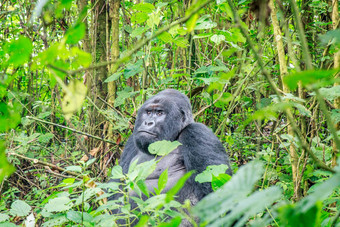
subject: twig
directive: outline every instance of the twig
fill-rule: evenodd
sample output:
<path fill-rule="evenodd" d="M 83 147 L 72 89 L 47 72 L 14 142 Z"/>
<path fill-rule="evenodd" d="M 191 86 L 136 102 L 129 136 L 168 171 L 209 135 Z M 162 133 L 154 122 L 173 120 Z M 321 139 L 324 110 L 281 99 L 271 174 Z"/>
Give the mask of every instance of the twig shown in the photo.
<path fill-rule="evenodd" d="M 70 131 L 83 135 L 99 140 L 112 144 L 116 145 L 116 143 L 112 141 L 101 138 L 87 133 L 70 128 L 66 126 L 61 125 L 51 122 L 50 122 L 33 117 L 29 116 L 26 116 L 26 118 L 38 121 L 44 123 L 52 125 L 69 130 Z"/>

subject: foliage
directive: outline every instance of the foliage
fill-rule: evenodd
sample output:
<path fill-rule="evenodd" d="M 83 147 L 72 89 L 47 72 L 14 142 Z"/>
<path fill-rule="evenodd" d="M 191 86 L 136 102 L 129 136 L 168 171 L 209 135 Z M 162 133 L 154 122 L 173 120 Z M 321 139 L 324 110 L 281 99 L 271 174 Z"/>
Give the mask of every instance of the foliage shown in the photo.
<path fill-rule="evenodd" d="M 119 219 L 128 220 L 139 219 L 139 226 L 178 226 L 184 218 L 194 225 L 197 216 L 201 221 L 200 225 L 215 226 L 245 225 L 262 226 L 339 226 L 340 195 L 339 140 L 340 104 L 339 79 L 339 64 L 339 38 L 337 1 L 331 4 L 317 0 L 304 4 L 298 3 L 298 18 L 294 14 L 295 1 L 274 2 L 282 36 L 274 35 L 273 10 L 259 11 L 268 7 L 255 1 L 142 1 L 137 4 L 132 1 L 121 2 L 117 13 L 113 13 L 113 1 L 30 1 L 1 1 L 0 9 L 0 225 L 52 226 L 57 225 L 110 226 Z M 149 146 L 150 152 L 157 155 L 158 159 L 139 164 L 134 162 L 126 175 L 116 163 L 121 150 L 132 131 L 137 110 L 148 97 L 165 88 L 179 89 L 191 99 L 195 120 L 209 126 L 224 144 L 231 159 L 234 176 L 225 175 L 226 166 L 210 166 L 195 178 L 199 182 L 210 182 L 214 191 L 193 207 L 188 203 L 179 204 L 174 197 L 192 173 L 183 176 L 171 190 L 162 194 L 168 179 L 167 169 L 161 174 L 157 187 L 152 191 L 147 188 L 144 181 L 153 170 L 158 160 L 181 144 L 177 142 L 161 141 Z M 128 202 L 130 191 L 146 199 L 133 198 L 139 209 L 133 209 Z M 103 203 L 103 199 L 122 193 L 118 199 Z M 279 40 L 283 40 L 284 50 L 281 54 L 276 44 Z M 120 209 L 120 215 L 111 215 L 110 211 Z M 287 62 L 283 65 L 279 58 L 280 54 Z M 286 66 L 287 76 L 281 71 Z M 117 15 L 118 25 L 113 25 Z M 114 55 L 116 48 L 119 56 Z"/>

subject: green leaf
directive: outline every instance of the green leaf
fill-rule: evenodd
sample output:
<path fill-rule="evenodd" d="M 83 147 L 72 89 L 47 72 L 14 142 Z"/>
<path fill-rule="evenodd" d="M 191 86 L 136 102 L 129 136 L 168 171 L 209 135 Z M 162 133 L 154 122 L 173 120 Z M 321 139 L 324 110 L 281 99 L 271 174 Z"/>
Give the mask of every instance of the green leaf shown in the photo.
<path fill-rule="evenodd" d="M 159 156 L 164 156 L 168 154 L 174 150 L 179 146 L 181 145 L 181 143 L 177 141 L 172 141 L 174 142 L 163 140 L 162 141 L 158 141 L 153 143 L 149 145 L 148 149 L 151 154 Z"/>
<path fill-rule="evenodd" d="M 17 200 L 12 203 L 10 211 L 10 214 L 14 216 L 18 216 L 21 217 L 29 215 L 30 211 L 31 211 L 31 207 L 24 201 L 20 200 Z"/>
<path fill-rule="evenodd" d="M 65 223 L 69 222 L 69 221 L 64 214 L 61 214 L 57 216 L 52 218 L 53 219 L 46 221 L 48 222 L 43 223 L 42 227 L 60 226 L 61 226 Z"/>
<path fill-rule="evenodd" d="M 226 165 L 223 164 L 219 165 L 211 165 L 206 167 L 206 170 L 199 174 L 195 177 L 195 181 L 199 182 L 200 183 L 208 182 L 212 182 L 213 178 L 213 176 L 219 176 L 220 174 L 224 174 L 229 167 Z"/>
<path fill-rule="evenodd" d="M 71 81 L 67 87 L 64 91 L 66 93 L 63 99 L 62 108 L 64 115 L 67 120 L 70 119 L 75 112 L 81 109 L 82 106 L 85 99 L 87 90 L 85 86 L 82 82 L 78 81 Z"/>
<path fill-rule="evenodd" d="M 174 197 L 184 185 L 185 183 L 193 173 L 193 171 L 189 171 L 191 172 L 188 172 L 178 180 L 176 184 L 166 193 L 166 197 L 165 202 L 167 203 L 173 200 Z"/>
<path fill-rule="evenodd" d="M 212 22 L 210 18 L 212 16 L 208 15 L 205 15 L 203 16 L 197 20 L 196 25 L 194 29 L 196 30 L 209 29 L 213 28 L 217 26 L 217 23 L 216 22 Z"/>
<path fill-rule="evenodd" d="M 69 171 L 75 172 L 82 173 L 83 171 L 81 167 L 82 166 L 67 166 L 65 169 Z"/>
<path fill-rule="evenodd" d="M 231 176 L 227 174 L 223 173 L 221 174 L 216 177 L 213 174 L 212 179 L 211 186 L 212 184 L 212 189 L 215 191 L 221 187 L 227 182 L 231 179 Z"/>
<path fill-rule="evenodd" d="M 106 83 L 115 81 L 119 79 L 119 77 L 124 73 L 120 72 L 117 72 L 113 74 L 107 78 L 104 82 Z"/>
<path fill-rule="evenodd" d="M 83 23 L 79 23 L 69 29 L 68 30 L 65 35 L 67 45 L 68 44 L 76 44 L 85 36 L 86 28 L 85 24 Z"/>
<path fill-rule="evenodd" d="M 223 35 L 216 35 L 216 34 L 212 36 L 211 35 L 210 40 L 216 44 L 217 45 L 218 45 L 222 42 L 226 40 L 225 36 Z"/>
<path fill-rule="evenodd" d="M 113 167 L 111 173 L 111 177 L 109 178 L 114 179 L 119 179 L 124 178 L 124 173 L 123 175 L 122 167 L 119 165 L 117 165 Z"/>
<path fill-rule="evenodd" d="M 47 204 L 43 207 L 49 212 L 60 212 L 69 210 L 73 205 L 72 201 L 67 197 L 63 196 L 64 197 L 60 197 L 49 200 Z"/>
<path fill-rule="evenodd" d="M 148 188 L 146 184 L 144 179 L 142 180 L 137 181 L 137 183 L 136 183 L 139 188 L 143 194 L 147 196 L 148 198 L 150 197 Z"/>
<path fill-rule="evenodd" d="M 295 73 L 285 76 L 283 80 L 286 85 L 292 90 L 295 90 L 298 86 L 299 82 L 302 82 L 301 83 L 304 87 L 309 88 L 312 86 L 315 88 L 321 86 L 330 85 L 334 83 L 334 74 L 339 71 L 337 70 L 314 70 L 310 71 L 306 71 Z"/>
<path fill-rule="evenodd" d="M 5 50 L 9 56 L 8 64 L 13 64 L 14 67 L 17 67 L 29 61 L 33 46 L 31 41 L 28 37 L 21 36 L 16 40 L 14 40 L 8 44 L 5 45 Z"/>
<path fill-rule="evenodd" d="M 125 100 L 134 96 L 139 93 L 138 91 L 134 92 L 131 87 L 125 87 L 123 91 L 120 91 L 116 93 L 118 94 L 114 104 L 115 107 L 117 107 L 123 104 L 124 104 Z"/>
<path fill-rule="evenodd" d="M 158 36 L 159 39 L 166 43 L 169 43 L 173 41 L 172 37 L 168 32 L 164 32 Z"/>
<path fill-rule="evenodd" d="M 140 36 L 147 31 L 148 31 L 149 28 L 145 27 L 139 27 L 135 29 L 134 29 L 131 34 L 131 38 L 136 38 L 134 37 Z"/>
<path fill-rule="evenodd" d="M 1 214 L 0 212 L 0 223 L 3 222 L 8 221 L 10 217 L 8 216 L 10 215 L 5 214 Z"/>
<path fill-rule="evenodd" d="M 193 213 L 199 217 L 202 223 L 212 226 L 231 226 L 234 222 L 236 226 L 243 226 L 250 216 L 262 211 L 268 206 L 282 196 L 278 188 L 271 188 L 249 195 L 252 191 L 256 182 L 260 180 L 264 171 L 263 164 L 257 161 L 253 161 L 241 167 L 235 175 L 225 184 L 218 190 L 204 197 L 193 209 Z"/>
<path fill-rule="evenodd" d="M 0 183 L 2 182 L 5 177 L 9 177 L 15 170 L 15 168 L 8 162 L 7 157 L 5 153 L 5 149 L 6 149 L 4 141 L 1 141 L 0 139 Z"/>
<path fill-rule="evenodd" d="M 149 216 L 145 215 L 143 215 L 139 220 L 139 221 L 135 227 L 143 227 L 148 226 L 148 222 L 150 218 Z"/>
<path fill-rule="evenodd" d="M 135 5 L 131 8 L 131 9 L 139 11 L 146 13 L 151 13 L 155 8 L 152 4 L 148 3 L 140 3 Z"/>
<path fill-rule="evenodd" d="M 168 169 L 166 169 L 160 176 L 158 180 L 158 188 L 159 192 L 160 192 L 165 188 L 168 181 Z"/>
<path fill-rule="evenodd" d="M 178 216 L 174 218 L 167 222 L 163 223 L 160 224 L 159 227 L 176 227 L 180 226 L 182 219 L 180 216 Z"/>
<path fill-rule="evenodd" d="M 331 101 L 333 101 L 338 98 L 340 97 L 340 85 L 336 86 L 334 86 L 330 88 L 320 88 L 320 90 L 319 90 L 321 95 L 325 98 Z"/>
<path fill-rule="evenodd" d="M 54 134 L 50 133 L 45 133 L 47 134 L 40 135 L 39 138 L 39 142 L 45 144 L 49 143 L 49 142 L 54 136 Z"/>
<path fill-rule="evenodd" d="M 185 48 L 189 45 L 189 43 L 187 39 L 183 37 L 177 37 L 174 41 L 175 44 L 180 47 Z"/>
<path fill-rule="evenodd" d="M 149 19 L 149 15 L 147 13 L 141 12 L 137 12 L 133 14 L 131 18 L 131 22 L 134 23 L 141 24 L 148 20 Z"/>

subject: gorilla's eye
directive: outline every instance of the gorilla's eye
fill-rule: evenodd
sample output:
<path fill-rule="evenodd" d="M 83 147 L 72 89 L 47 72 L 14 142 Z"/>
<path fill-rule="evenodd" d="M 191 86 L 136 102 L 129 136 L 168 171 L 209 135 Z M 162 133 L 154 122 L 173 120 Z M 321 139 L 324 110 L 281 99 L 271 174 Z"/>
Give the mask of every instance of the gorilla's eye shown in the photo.
<path fill-rule="evenodd" d="M 165 113 L 162 111 L 158 111 L 157 114 L 159 116 L 161 116 Z"/>
<path fill-rule="evenodd" d="M 151 115 L 152 112 L 149 110 L 145 112 L 148 114 L 146 115 Z"/>

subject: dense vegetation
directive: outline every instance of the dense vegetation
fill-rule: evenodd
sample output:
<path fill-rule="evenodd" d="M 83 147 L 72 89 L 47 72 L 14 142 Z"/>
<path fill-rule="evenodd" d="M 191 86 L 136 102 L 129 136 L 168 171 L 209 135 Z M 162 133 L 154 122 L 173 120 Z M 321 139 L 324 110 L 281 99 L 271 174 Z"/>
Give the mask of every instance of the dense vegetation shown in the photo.
<path fill-rule="evenodd" d="M 177 226 L 184 217 L 194 225 L 229 226 L 233 223 L 237 226 L 249 225 L 260 226 L 340 226 L 340 136 L 340 50 L 339 8 L 338 0 L 261 0 L 173 1 L 63 0 L 55 1 L 1 0 L 0 6 L 0 226 L 26 225 L 63 226 L 79 225 L 86 226 L 112 226 L 118 218 L 139 218 L 141 226 Z M 188 174 L 166 195 L 158 194 L 145 201 L 137 201 L 141 211 L 132 211 L 124 201 L 105 201 L 106 197 L 118 190 L 118 183 L 107 183 L 109 178 L 126 179 L 123 188 L 149 195 L 142 182 L 154 165 L 154 161 L 134 168 L 126 175 L 115 165 L 133 128 L 137 110 L 148 97 L 166 88 L 175 88 L 190 97 L 196 122 L 207 124 L 224 144 L 231 159 L 234 176 L 230 179 L 221 173 L 225 171 L 224 166 L 208 169 L 198 180 L 211 182 L 215 191 L 192 208 L 189 204 L 178 204 L 173 196 L 182 186 Z M 168 179 L 165 171 L 158 186 L 160 192 Z M 122 205 L 120 216 L 110 215 L 110 211 Z M 196 223 L 195 216 L 200 218 L 200 224 Z"/>

